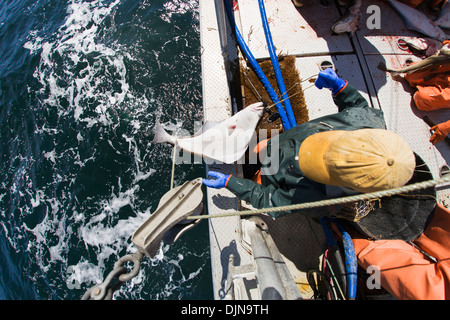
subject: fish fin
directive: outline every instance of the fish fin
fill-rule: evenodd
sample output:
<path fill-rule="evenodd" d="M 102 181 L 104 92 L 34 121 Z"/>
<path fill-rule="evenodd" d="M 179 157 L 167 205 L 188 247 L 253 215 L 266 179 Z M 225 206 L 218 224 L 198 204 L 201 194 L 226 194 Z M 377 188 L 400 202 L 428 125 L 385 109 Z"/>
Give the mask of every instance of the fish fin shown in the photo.
<path fill-rule="evenodd" d="M 175 144 L 175 139 L 169 134 L 168 134 L 162 126 L 158 119 L 157 119 L 155 123 L 154 132 L 155 135 L 154 136 L 153 142 L 156 143 L 168 143 Z"/>

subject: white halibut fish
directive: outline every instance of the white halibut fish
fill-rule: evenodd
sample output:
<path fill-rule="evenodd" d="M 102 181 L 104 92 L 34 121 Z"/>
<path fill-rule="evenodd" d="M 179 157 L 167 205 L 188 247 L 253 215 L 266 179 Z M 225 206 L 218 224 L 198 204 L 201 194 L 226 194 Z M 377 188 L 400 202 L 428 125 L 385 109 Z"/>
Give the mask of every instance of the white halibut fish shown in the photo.
<path fill-rule="evenodd" d="M 263 104 L 260 102 L 251 105 L 238 112 L 233 116 L 205 130 L 205 126 L 200 134 L 189 137 L 174 137 L 167 133 L 158 121 L 156 121 L 154 143 L 170 143 L 190 153 L 214 160 L 229 164 L 239 160 L 244 154 L 255 132 L 256 127 L 264 112 Z"/>
<path fill-rule="evenodd" d="M 421 33 L 429 37 L 437 40 L 442 41 L 446 40 L 448 37 L 444 31 L 424 14 L 416 9 L 413 8 L 405 4 L 395 0 L 387 0 L 394 9 L 402 18 L 407 28 Z"/>
<path fill-rule="evenodd" d="M 435 22 L 436 24 L 442 28 L 450 29 L 450 2 L 447 1 L 443 8 L 441 10 L 440 14 Z"/>

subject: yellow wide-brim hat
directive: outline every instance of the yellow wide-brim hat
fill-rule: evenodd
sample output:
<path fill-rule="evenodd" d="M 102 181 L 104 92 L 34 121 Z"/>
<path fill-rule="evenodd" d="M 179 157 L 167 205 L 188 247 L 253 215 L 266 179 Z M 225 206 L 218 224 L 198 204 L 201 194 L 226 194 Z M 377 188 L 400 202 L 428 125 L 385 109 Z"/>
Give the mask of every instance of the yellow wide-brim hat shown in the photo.
<path fill-rule="evenodd" d="M 381 129 L 361 129 L 352 131 L 327 131 L 314 134 L 305 139 L 299 149 L 299 166 L 304 175 L 310 179 L 324 184 L 348 187 L 364 193 L 396 188 L 405 185 L 411 178 L 414 172 L 415 164 L 415 156 L 407 142 L 399 135 L 392 131 Z"/>

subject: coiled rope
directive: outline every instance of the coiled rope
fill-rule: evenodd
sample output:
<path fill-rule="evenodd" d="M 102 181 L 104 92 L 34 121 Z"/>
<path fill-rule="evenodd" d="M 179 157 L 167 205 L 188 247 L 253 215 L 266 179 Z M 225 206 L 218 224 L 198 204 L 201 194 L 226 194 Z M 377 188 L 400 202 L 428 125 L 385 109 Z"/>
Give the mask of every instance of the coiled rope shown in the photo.
<path fill-rule="evenodd" d="M 265 208 L 249 210 L 226 212 L 214 214 L 190 216 L 186 219 L 194 220 L 238 216 L 253 215 L 267 213 L 277 213 L 287 211 L 291 211 L 335 205 L 379 198 L 428 188 L 450 182 L 450 175 L 447 175 L 441 178 L 417 183 L 397 188 L 374 192 L 338 198 L 322 200 L 320 201 L 295 204 L 277 207 Z"/>

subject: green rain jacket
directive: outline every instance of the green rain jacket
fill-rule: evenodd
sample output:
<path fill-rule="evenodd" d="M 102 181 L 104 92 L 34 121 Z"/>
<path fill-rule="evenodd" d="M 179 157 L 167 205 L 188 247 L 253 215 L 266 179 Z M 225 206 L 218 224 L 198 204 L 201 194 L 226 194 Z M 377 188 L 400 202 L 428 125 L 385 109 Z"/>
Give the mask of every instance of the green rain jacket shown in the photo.
<path fill-rule="evenodd" d="M 338 107 L 338 113 L 321 117 L 296 126 L 270 139 L 266 151 L 266 162 L 262 158 L 261 177 L 261 185 L 250 180 L 231 176 L 226 187 L 242 200 L 249 202 L 256 208 L 268 208 L 301 203 L 317 201 L 337 197 L 330 194 L 329 189 L 323 184 L 311 180 L 304 176 L 300 169 L 298 162 L 298 155 L 301 144 L 309 136 L 323 131 L 342 130 L 349 131 L 366 128 L 387 129 L 382 111 L 372 108 L 356 89 L 348 85 L 332 99 Z M 302 209 L 301 214 L 317 217 L 328 215 L 328 208 L 314 208 L 312 209 Z M 264 174 L 264 171 L 277 165 L 271 161 L 271 152 L 278 152 L 278 170 L 274 170 L 272 175 Z M 274 218 L 284 215 L 290 212 L 269 213 Z"/>

